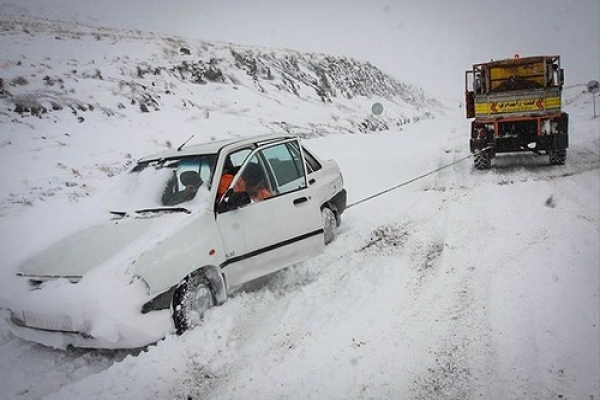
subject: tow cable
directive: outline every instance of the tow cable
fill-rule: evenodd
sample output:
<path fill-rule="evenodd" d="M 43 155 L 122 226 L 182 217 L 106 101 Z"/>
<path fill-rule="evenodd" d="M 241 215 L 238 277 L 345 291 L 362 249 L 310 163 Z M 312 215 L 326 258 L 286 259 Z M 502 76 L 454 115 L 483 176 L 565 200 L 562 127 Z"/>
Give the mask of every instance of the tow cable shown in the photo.
<path fill-rule="evenodd" d="M 364 198 L 348 205 L 347 204 L 346 210 L 360 204 L 368 201 L 402 187 L 431 175 L 465 160 L 472 157 L 474 154 L 470 154 L 449 164 L 440 167 L 424 174 L 403 182 L 399 184 Z M 485 152 L 490 147 L 480 150 Z"/>

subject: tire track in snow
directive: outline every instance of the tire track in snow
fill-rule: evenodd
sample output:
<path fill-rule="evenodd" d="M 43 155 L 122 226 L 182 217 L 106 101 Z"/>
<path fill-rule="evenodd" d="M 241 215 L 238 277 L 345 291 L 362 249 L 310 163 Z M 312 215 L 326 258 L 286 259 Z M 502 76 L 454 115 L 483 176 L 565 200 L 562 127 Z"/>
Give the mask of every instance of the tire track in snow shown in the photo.
<path fill-rule="evenodd" d="M 476 266 L 468 262 L 479 259 L 477 254 L 485 247 L 478 239 L 486 236 L 478 232 L 490 227 L 478 225 L 478 208 L 466 213 L 461 209 L 468 202 L 471 191 L 481 183 L 471 177 L 472 164 L 465 161 L 437 175 L 432 189 L 439 194 L 439 213 L 431 217 L 433 226 L 425 230 L 437 232 L 437 239 L 430 244 L 429 251 L 424 253 L 425 265 L 431 265 L 422 272 L 427 275 L 418 280 L 419 290 L 414 293 L 418 296 L 418 303 L 421 308 L 433 310 L 426 316 L 435 329 L 436 340 L 428 352 L 432 355 L 428 367 L 415 374 L 413 386 L 410 388 L 411 398 L 445 399 L 472 398 L 474 393 L 478 391 L 479 383 L 474 375 L 479 366 L 473 364 L 473 357 L 487 346 L 481 343 L 487 329 L 485 317 L 476 309 L 480 299 L 476 298 L 474 277 Z M 461 148 L 447 149 L 440 160 L 440 164 L 447 163 L 451 157 L 453 162 L 460 156 Z M 476 241 L 465 247 L 461 242 L 469 228 L 473 233 L 467 236 Z M 471 215 L 474 222 L 462 221 L 463 215 Z M 423 190 L 428 191 L 432 186 L 426 186 Z"/>

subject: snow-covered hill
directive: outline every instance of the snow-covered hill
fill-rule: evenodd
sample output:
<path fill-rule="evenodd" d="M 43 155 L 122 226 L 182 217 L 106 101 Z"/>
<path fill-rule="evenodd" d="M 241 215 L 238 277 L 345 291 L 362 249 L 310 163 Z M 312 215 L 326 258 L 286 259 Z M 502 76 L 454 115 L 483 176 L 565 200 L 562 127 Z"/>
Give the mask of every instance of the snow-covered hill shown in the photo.
<path fill-rule="evenodd" d="M 5 16 L 0 19 L 1 30 L 5 37 L 13 38 L 20 33 L 26 33 L 33 42 L 25 36 L 15 54 L 8 49 L 3 68 L 2 95 L 16 114 L 41 116 L 47 113 L 68 108 L 75 114 L 98 110 L 110 116 L 130 106 L 142 112 L 159 111 L 163 107 L 174 106 L 163 97 L 175 97 L 178 103 L 183 103 L 194 91 L 190 84 L 200 85 L 217 84 L 254 89 L 263 97 L 274 100 L 278 92 L 291 93 L 299 99 L 309 102 L 319 99 L 323 102 L 359 109 L 343 99 L 352 99 L 358 96 L 370 98 L 376 97 L 412 111 L 439 105 L 438 101 L 424 93 L 422 89 L 402 82 L 382 72 L 370 63 L 319 54 L 305 54 L 290 50 L 274 50 L 242 47 L 231 44 L 219 44 L 124 30 L 103 29 L 23 17 L 19 20 L 14 17 Z M 85 92 L 90 85 L 90 80 L 96 80 L 91 85 L 102 85 L 104 90 L 112 92 L 113 96 L 109 99 L 96 98 Z M 360 128 L 365 122 L 349 120 L 350 126 Z M 382 127 L 391 121 L 382 116 L 378 121 Z M 395 116 L 402 122 L 409 116 L 400 114 Z M 420 117 L 432 117 L 426 109 Z M 85 47 L 95 49 L 92 54 L 85 51 Z M 101 57 L 95 52 L 102 48 Z M 89 47 L 89 41 L 98 42 Z"/>
<path fill-rule="evenodd" d="M 491 171 L 475 171 L 467 157 L 469 124 L 460 108 L 444 108 L 421 90 L 384 75 L 367 63 L 287 50 L 256 49 L 159 35 L 39 20 L 1 17 L 0 107 L 0 299 L 10 295 L 14 281 L 12 273 L 20 260 L 101 214 L 114 177 L 146 153 L 178 145 L 194 134 L 193 142 L 270 132 L 290 132 L 304 136 L 308 147 L 340 164 L 351 203 L 443 166 L 454 165 L 404 187 L 347 209 L 338 239 L 320 257 L 288 269 L 235 294 L 227 303 L 210 311 L 203 326 L 181 336 L 171 336 L 143 351 L 109 353 L 93 351 L 67 353 L 16 339 L 0 321 L 0 385 L 4 399 L 204 399 L 317 399 L 599 399 L 600 391 L 600 120 L 592 118 L 591 98 L 582 85 L 566 88 L 565 105 L 570 115 L 571 140 L 566 166 L 549 166 L 545 157 L 528 154 L 498 156 Z M 374 101 L 384 105 L 384 113 L 376 118 L 370 111 Z"/>
<path fill-rule="evenodd" d="M 24 17 L 0 16 L 0 29 L 7 45 L 2 67 L 1 95 L 11 110 L 23 116 L 49 117 L 48 113 L 68 109 L 75 114 L 96 111 L 112 116 L 129 107 L 141 112 L 159 111 L 163 108 L 185 106 L 186 99 L 194 106 L 193 94 L 216 89 L 194 88 L 193 85 L 212 85 L 229 86 L 234 89 L 247 88 L 258 93 L 258 100 L 277 101 L 278 93 L 293 94 L 297 99 L 310 103 L 317 99 L 340 108 L 345 106 L 357 112 L 364 112 L 359 105 L 344 101 L 359 97 L 382 99 L 400 108 L 406 108 L 406 113 L 394 115 L 403 122 L 411 117 L 432 117 L 430 108 L 439 107 L 439 102 L 414 85 L 406 84 L 384 73 L 369 63 L 347 58 L 284 50 L 251 48 L 221 43 L 212 43 L 144 32 L 89 27 L 82 25 Z M 97 85 L 113 95 L 109 98 L 97 98 L 86 90 Z M 348 120 L 349 128 L 361 128 L 364 120 Z M 391 122 L 390 117 L 381 116 L 377 121 L 382 127 Z M 196 104 L 201 108 L 208 107 L 203 104 Z M 410 115 L 422 110 L 422 114 Z M 168 97 L 177 99 L 169 102 Z"/>

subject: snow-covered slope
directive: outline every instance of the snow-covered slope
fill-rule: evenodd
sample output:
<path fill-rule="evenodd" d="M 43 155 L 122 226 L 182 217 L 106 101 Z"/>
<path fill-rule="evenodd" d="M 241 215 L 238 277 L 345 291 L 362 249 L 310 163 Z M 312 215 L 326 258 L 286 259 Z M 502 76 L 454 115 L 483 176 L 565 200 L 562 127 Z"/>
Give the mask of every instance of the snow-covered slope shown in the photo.
<path fill-rule="evenodd" d="M 307 146 L 340 164 L 351 203 L 456 161 L 440 172 L 347 210 L 339 237 L 321 257 L 298 265 L 240 291 L 225 304 L 208 312 L 204 325 L 180 337 L 171 336 L 141 352 L 61 352 L 14 338 L 0 321 L 0 385 L 4 397 L 12 399 L 140 399 L 145 398 L 280 399 L 600 399 L 600 120 L 592 118 L 591 98 L 582 85 L 566 88 L 565 105 L 570 115 L 571 142 L 565 167 L 548 166 L 546 158 L 527 154 L 498 156 L 491 171 L 475 171 L 467 157 L 469 124 L 460 109 L 444 109 L 418 89 L 383 79 L 377 93 L 350 92 L 341 73 L 328 69 L 326 97 L 317 92 L 328 56 L 298 54 L 288 50 L 248 49 L 161 36 L 145 32 L 105 31 L 79 25 L 1 19 L 4 29 L 0 34 L 2 93 L 0 113 L 0 255 L 0 299 L 10 292 L 14 267 L 23 258 L 98 215 L 115 175 L 123 172 L 133 160 L 149 152 L 177 145 L 195 133 L 193 141 L 274 131 L 288 131 L 305 136 Z M 200 84 L 173 68 L 184 65 L 210 68 L 213 55 L 225 81 Z M 19 98 L 45 107 L 48 112 L 35 115 L 14 111 Z M 353 62 L 361 75 L 378 82 L 376 68 L 360 62 L 337 60 L 336 68 Z M 371 106 L 376 100 L 384 105 L 382 117 L 371 116 Z M 280 71 L 293 54 L 299 66 Z"/>

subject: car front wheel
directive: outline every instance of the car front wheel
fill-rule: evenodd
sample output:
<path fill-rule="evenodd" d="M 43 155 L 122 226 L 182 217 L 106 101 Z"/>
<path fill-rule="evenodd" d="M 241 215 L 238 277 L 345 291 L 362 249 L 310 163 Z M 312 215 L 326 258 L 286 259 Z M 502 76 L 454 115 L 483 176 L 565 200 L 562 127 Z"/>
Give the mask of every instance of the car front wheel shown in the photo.
<path fill-rule="evenodd" d="M 173 312 L 172 316 L 178 336 L 182 334 L 187 330 L 201 324 L 204 313 L 215 305 L 215 298 L 209 281 L 202 272 L 195 272 L 184 279 L 176 289 L 173 298 L 172 306 Z"/>

